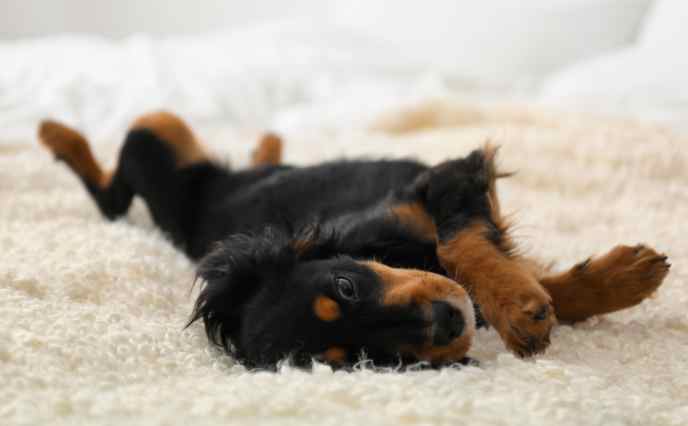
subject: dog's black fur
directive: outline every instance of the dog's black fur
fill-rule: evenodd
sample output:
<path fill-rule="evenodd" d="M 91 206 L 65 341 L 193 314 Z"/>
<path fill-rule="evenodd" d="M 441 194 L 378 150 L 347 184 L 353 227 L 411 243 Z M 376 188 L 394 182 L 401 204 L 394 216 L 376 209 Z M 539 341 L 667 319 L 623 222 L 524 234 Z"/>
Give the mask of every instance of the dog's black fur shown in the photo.
<path fill-rule="evenodd" d="M 436 364 L 460 361 L 465 356 L 475 324 L 472 309 L 458 308 L 456 301 L 467 295 L 456 282 L 449 280 L 437 251 L 440 244 L 452 245 L 452 237 L 478 223 L 481 237 L 495 248 L 493 256 L 508 259 L 510 248 L 504 225 L 498 221 L 493 190 L 495 171 L 483 150 L 472 151 L 468 156 L 430 167 L 413 160 L 379 161 L 339 161 L 301 168 L 278 165 L 264 165 L 237 172 L 208 159 L 181 167 L 169 142 L 150 129 L 130 130 L 120 153 L 118 167 L 107 184 L 95 182 L 74 165 L 80 156 L 46 144 L 78 173 L 103 215 L 112 220 L 126 213 L 135 194 L 144 199 L 156 224 L 192 259 L 199 260 L 198 277 L 204 282 L 190 321 L 203 320 L 208 338 L 252 367 L 271 367 L 288 355 L 301 364 L 317 356 L 336 365 L 349 365 L 363 352 L 378 364 L 423 360 Z M 523 356 L 541 351 L 548 343 L 553 314 L 545 291 L 542 296 L 523 300 L 526 305 L 510 318 L 524 318 L 530 330 L 543 330 L 537 339 L 512 326 L 506 329 L 524 341 L 510 346 Z M 397 206 L 416 206 L 423 212 L 417 217 L 394 214 Z M 416 225 L 426 214 L 433 231 L 429 234 Z M 543 300 L 545 305 L 531 305 L 529 300 Z M 658 271 L 658 286 L 667 271 Z M 454 251 L 451 256 L 473 255 Z M 85 139 L 81 150 L 89 150 Z"/>
<path fill-rule="evenodd" d="M 269 366 L 286 356 L 305 357 L 319 354 L 334 345 L 346 347 L 347 359 L 354 359 L 362 351 L 378 363 L 398 362 L 400 354 L 388 349 L 400 343 L 419 344 L 428 324 L 416 307 L 379 306 L 382 287 L 379 278 L 354 259 L 375 259 L 389 266 L 411 268 L 443 273 L 436 256 L 436 242 L 426 238 L 388 214 L 387 206 L 420 200 L 437 211 L 437 217 L 451 223 L 443 228 L 457 228 L 472 216 L 481 215 L 490 220 L 485 204 L 485 180 L 470 178 L 480 176 L 482 163 L 481 151 L 476 151 L 465 159 L 453 162 L 451 170 L 460 172 L 453 181 L 451 199 L 443 200 L 449 190 L 444 180 L 438 177 L 433 180 L 428 167 L 413 160 L 381 161 L 352 160 L 331 162 L 310 167 L 264 166 L 249 170 L 235 171 L 211 161 L 177 169 L 173 151 L 150 130 L 134 130 L 128 134 L 120 154 L 119 165 L 106 189 L 84 179 L 86 186 L 104 216 L 112 220 L 126 213 L 134 195 L 144 198 L 156 224 L 193 259 L 202 259 L 198 272 L 205 285 L 198 299 L 192 321 L 203 319 L 210 339 L 252 366 Z M 347 321 L 314 321 L 310 304 L 317 293 L 325 294 L 338 302 Z M 333 287 L 334 276 L 344 275 L 357 286 L 357 302 L 344 300 Z M 467 198 L 455 200 L 457 183 L 466 187 Z M 453 215 L 443 206 L 457 202 Z M 304 241 L 304 250 L 294 248 L 294 241 Z"/>
<path fill-rule="evenodd" d="M 211 161 L 177 169 L 173 155 L 164 142 L 149 130 L 136 130 L 129 133 L 120 155 L 119 164 L 109 187 L 103 189 L 88 181 L 83 181 L 105 217 L 113 220 L 126 213 L 134 196 L 139 195 L 146 201 L 155 222 L 190 258 L 198 260 L 209 252 L 213 244 L 224 237 L 237 233 L 256 234 L 268 226 L 273 232 L 296 236 L 295 232 L 317 224 L 325 232 L 337 237 L 331 252 L 323 255 L 346 254 L 356 257 L 376 258 L 391 266 L 412 267 L 441 272 L 435 253 L 434 242 L 422 239 L 407 228 L 385 216 L 382 207 L 397 202 L 410 201 L 418 197 L 412 184 L 428 168 L 420 163 L 408 160 L 390 161 L 337 161 L 311 167 L 265 166 L 237 172 Z M 477 150 L 469 159 L 476 165 L 480 163 L 480 154 Z M 468 214 L 482 214 L 489 218 L 488 212 L 477 209 Z"/>

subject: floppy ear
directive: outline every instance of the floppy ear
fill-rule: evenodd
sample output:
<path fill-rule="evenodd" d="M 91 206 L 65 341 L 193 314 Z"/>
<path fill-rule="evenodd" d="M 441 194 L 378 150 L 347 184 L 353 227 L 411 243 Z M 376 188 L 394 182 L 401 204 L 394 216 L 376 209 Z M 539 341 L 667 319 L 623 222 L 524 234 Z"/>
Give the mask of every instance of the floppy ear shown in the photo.
<path fill-rule="evenodd" d="M 262 234 L 253 236 L 242 234 L 233 235 L 217 244 L 213 250 L 202 259 L 198 267 L 197 276 L 203 283 L 188 325 L 202 318 L 209 341 L 223 347 L 227 352 L 231 352 L 231 341 L 240 329 L 244 309 L 253 297 L 269 282 L 275 282 L 271 277 L 283 276 L 296 262 L 297 256 L 289 238 L 283 233 L 271 228 L 266 228 Z"/>
<path fill-rule="evenodd" d="M 209 341 L 225 348 L 228 353 L 232 352 L 231 344 L 236 342 L 246 307 L 253 298 L 267 285 L 279 284 L 297 262 L 329 257 L 335 254 L 336 240 L 334 232 L 323 232 L 319 225 L 311 225 L 297 231 L 293 237 L 275 228 L 268 227 L 259 235 L 235 234 L 216 244 L 215 248 L 201 260 L 197 270 L 197 279 L 201 280 L 201 289 L 187 326 L 202 318 Z"/>

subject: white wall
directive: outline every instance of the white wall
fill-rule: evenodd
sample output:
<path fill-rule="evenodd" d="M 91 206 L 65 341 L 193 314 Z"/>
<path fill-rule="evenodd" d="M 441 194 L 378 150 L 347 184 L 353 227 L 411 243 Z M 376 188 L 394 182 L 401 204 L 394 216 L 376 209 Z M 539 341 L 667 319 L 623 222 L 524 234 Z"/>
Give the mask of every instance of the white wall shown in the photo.
<path fill-rule="evenodd" d="M 53 33 L 74 32 L 85 32 L 117 37 L 142 32 L 157 34 L 187 33 L 230 28 L 254 24 L 261 21 L 273 19 L 312 16 L 310 17 L 325 17 L 329 2 L 325 0 L 108 0 L 0 0 L 0 38 L 10 39 L 28 36 L 39 36 Z"/>

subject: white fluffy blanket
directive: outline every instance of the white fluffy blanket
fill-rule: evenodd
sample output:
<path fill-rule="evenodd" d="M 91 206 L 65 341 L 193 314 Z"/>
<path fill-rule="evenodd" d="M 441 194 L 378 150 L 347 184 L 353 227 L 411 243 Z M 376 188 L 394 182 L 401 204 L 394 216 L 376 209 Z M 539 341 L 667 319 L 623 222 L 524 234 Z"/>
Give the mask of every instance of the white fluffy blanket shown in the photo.
<path fill-rule="evenodd" d="M 195 266 L 169 245 L 151 224 L 144 206 L 138 202 L 127 218 L 112 224 L 103 220 L 75 177 L 36 145 L 0 145 L 0 424 L 315 424 L 605 424 L 688 424 L 688 291 L 686 287 L 688 252 L 688 155 L 683 147 L 688 142 L 664 130 L 625 122 L 607 122 L 575 115 L 537 114 L 522 109 L 511 114 L 475 111 L 462 121 L 445 117 L 434 124 L 455 125 L 399 135 L 386 132 L 344 130 L 287 135 L 286 161 L 304 164 L 346 155 L 411 156 L 432 162 L 464 154 L 489 138 L 502 146 L 501 165 L 519 173 L 500 186 L 504 208 L 514 213 L 521 246 L 537 257 L 556 260 L 561 268 L 620 243 L 645 242 L 668 254 L 674 267 L 656 297 L 632 309 L 576 325 L 556 328 L 548 353 L 526 362 L 507 353 L 493 330 L 479 331 L 470 354 L 481 361 L 481 366 L 401 373 L 361 368 L 354 372 L 337 372 L 318 364 L 311 373 L 284 366 L 278 373 L 251 372 L 207 344 L 201 325 L 183 329 L 195 295 L 189 292 Z M 252 143 L 237 133 L 206 133 L 208 141 L 224 158 L 231 154 L 236 165 L 244 163 Z M 95 148 L 103 162 L 112 164 L 118 143 L 106 140 Z M 378 127 L 392 129 L 394 121 L 387 120 Z"/>

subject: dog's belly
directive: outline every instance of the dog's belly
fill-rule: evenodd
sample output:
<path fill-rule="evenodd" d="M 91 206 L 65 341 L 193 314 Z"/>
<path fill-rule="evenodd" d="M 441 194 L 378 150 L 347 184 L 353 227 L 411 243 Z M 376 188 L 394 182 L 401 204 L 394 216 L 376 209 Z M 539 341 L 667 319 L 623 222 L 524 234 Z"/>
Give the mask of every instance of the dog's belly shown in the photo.
<path fill-rule="evenodd" d="M 342 215 L 364 210 L 375 205 L 392 191 L 408 184 L 427 167 L 417 162 L 401 160 L 397 161 L 345 161 L 301 168 L 286 169 L 271 174 L 239 189 L 212 203 L 197 220 L 198 226 L 195 232 L 195 241 L 190 241 L 195 257 L 202 255 L 211 243 L 234 233 L 256 232 L 267 226 L 297 229 L 315 221 L 325 222 Z"/>

